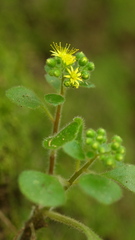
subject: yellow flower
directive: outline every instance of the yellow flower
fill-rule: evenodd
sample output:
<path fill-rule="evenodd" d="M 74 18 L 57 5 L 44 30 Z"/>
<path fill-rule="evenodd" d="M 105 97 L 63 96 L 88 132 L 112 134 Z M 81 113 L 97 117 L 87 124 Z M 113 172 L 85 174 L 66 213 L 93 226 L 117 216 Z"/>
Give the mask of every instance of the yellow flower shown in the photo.
<path fill-rule="evenodd" d="M 70 44 L 66 44 L 65 47 L 62 47 L 61 44 L 61 41 L 58 46 L 58 44 L 53 42 L 53 44 L 51 46 L 53 50 L 51 50 L 52 54 L 52 56 L 60 57 L 62 60 L 67 66 L 73 64 L 76 60 L 75 56 L 73 56 L 74 53 L 78 51 L 79 50 L 74 48 L 70 49 Z"/>
<path fill-rule="evenodd" d="M 70 75 L 64 75 L 65 78 L 69 78 L 70 82 L 72 86 L 78 88 L 79 86 L 79 81 L 82 81 L 81 76 L 81 71 L 80 73 L 78 68 L 77 68 L 74 70 L 72 66 L 71 66 L 70 70 L 68 67 L 67 70 L 69 74 Z"/>

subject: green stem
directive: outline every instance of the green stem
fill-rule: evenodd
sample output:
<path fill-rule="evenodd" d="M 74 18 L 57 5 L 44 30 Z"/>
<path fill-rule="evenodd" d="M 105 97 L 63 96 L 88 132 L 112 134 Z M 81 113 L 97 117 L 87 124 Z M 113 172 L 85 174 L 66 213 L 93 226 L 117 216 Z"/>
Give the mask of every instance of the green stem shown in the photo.
<path fill-rule="evenodd" d="M 64 104 L 61 104 L 57 106 L 55 118 L 53 126 L 53 135 L 57 133 L 58 132 L 61 118 L 62 106 Z M 56 150 L 52 150 L 50 153 L 50 155 L 49 168 L 48 173 L 52 175 L 54 171 L 56 156 L 57 151 Z M 64 93 L 63 80 L 61 80 L 61 86 L 60 95 L 62 95 L 63 97 Z"/>
<path fill-rule="evenodd" d="M 44 212 L 46 216 L 53 220 L 67 225 L 78 230 L 79 231 L 85 234 L 88 240 L 101 240 L 101 238 L 100 238 L 89 228 L 83 224 L 74 219 L 71 218 L 60 214 L 52 211 L 46 211 Z"/>
<path fill-rule="evenodd" d="M 67 185 L 66 190 L 70 187 L 81 174 L 83 174 L 94 161 L 97 157 L 96 155 L 95 157 L 86 162 L 79 170 L 74 173 L 68 181 L 68 187 Z"/>

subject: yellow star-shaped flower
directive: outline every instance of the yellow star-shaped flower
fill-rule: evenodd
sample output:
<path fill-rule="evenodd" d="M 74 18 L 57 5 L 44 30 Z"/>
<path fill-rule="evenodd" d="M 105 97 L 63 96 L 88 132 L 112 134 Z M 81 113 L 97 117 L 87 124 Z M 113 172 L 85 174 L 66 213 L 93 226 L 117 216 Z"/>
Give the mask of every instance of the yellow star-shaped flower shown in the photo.
<path fill-rule="evenodd" d="M 79 50 L 74 48 L 70 49 L 70 44 L 66 44 L 64 48 L 63 46 L 62 48 L 61 43 L 60 41 L 59 46 L 57 43 L 53 43 L 51 46 L 53 50 L 51 50 L 52 56 L 60 57 L 62 60 L 67 66 L 72 64 L 76 61 L 76 57 L 72 55 L 74 54 L 74 53 L 78 51 Z"/>
<path fill-rule="evenodd" d="M 79 68 L 73 69 L 72 65 L 70 69 L 68 67 L 67 70 L 69 74 L 70 75 L 64 75 L 65 78 L 69 78 L 70 82 L 72 86 L 78 88 L 79 86 L 79 81 L 82 81 L 81 74 L 81 72 L 79 72 Z"/>

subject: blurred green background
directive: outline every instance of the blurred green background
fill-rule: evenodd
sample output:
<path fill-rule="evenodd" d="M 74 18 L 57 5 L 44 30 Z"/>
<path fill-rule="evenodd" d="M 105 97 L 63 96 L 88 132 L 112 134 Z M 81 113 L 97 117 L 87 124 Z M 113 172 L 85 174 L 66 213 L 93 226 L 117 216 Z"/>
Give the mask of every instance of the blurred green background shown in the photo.
<path fill-rule="evenodd" d="M 18 188 L 17 178 L 22 170 L 27 169 L 34 169 L 43 170 L 47 168 L 48 152 L 42 148 L 41 142 L 43 138 L 48 136 L 51 132 L 51 124 L 42 111 L 31 111 L 16 106 L 9 101 L 5 96 L 5 91 L 9 88 L 16 85 L 23 85 L 28 88 L 32 88 L 43 99 L 44 94 L 54 91 L 46 82 L 44 78 L 44 67 L 45 61 L 50 55 L 50 44 L 53 42 L 71 43 L 73 47 L 78 48 L 85 53 L 89 60 L 95 63 L 96 68 L 92 75 L 91 80 L 97 87 L 93 89 L 73 89 L 67 92 L 67 99 L 63 111 L 62 126 L 72 119 L 75 116 L 82 116 L 85 120 L 86 128 L 92 127 L 96 129 L 102 127 L 106 129 L 110 137 L 115 134 L 120 135 L 123 139 L 127 150 L 126 161 L 135 165 L 134 154 L 134 141 L 135 129 L 134 125 L 135 113 L 134 108 L 135 100 L 134 96 L 135 82 L 135 69 L 134 65 L 135 55 L 135 1 L 133 0 L 60 0 L 56 1 L 52 0 L 6 0 L 0 2 L 0 208 L 16 227 L 17 229 L 21 228 L 25 220 L 28 218 L 31 207 L 30 203 L 23 197 Z M 67 205 L 59 209 L 60 212 L 73 217 L 83 222 L 89 226 L 106 240 L 130 240 L 135 239 L 135 195 L 125 190 L 124 191 L 124 198 L 117 203 L 110 206 L 105 206 L 98 203 L 83 194 L 76 188 L 70 190 Z M 47 240 L 66 239 L 82 240 L 86 238 L 76 231 L 56 223 L 51 222 L 46 229 L 39 230 L 38 235 L 39 240 L 43 239 Z M 61 151 L 58 155 L 60 160 L 57 163 L 56 172 L 68 178 L 72 173 L 74 165 L 73 160 L 66 157 Z M 12 239 L 14 235 L 9 227 L 4 224 L 0 218 L 0 240 Z M 52 114 L 55 109 L 51 108 Z"/>

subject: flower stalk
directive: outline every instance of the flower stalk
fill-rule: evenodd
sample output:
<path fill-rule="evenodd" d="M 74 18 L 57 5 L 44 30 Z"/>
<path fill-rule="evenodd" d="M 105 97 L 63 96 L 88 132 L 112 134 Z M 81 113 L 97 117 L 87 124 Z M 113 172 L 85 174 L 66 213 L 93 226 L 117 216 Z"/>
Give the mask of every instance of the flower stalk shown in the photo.
<path fill-rule="evenodd" d="M 76 229 L 81 232 L 85 234 L 88 240 L 101 240 L 101 238 L 96 235 L 90 228 L 86 226 L 82 223 L 77 221 L 77 220 L 74 219 L 60 214 L 53 211 L 44 211 L 45 215 L 51 219 L 60 223 L 62 223 L 66 225 Z"/>
<path fill-rule="evenodd" d="M 83 174 L 94 161 L 97 157 L 96 155 L 95 157 L 86 162 L 81 168 L 72 175 L 68 181 L 68 183 L 66 187 L 66 191 L 71 185 L 75 184 L 74 183 L 81 174 Z"/>

